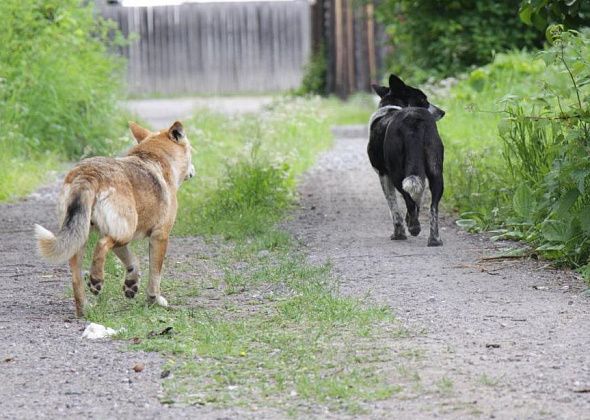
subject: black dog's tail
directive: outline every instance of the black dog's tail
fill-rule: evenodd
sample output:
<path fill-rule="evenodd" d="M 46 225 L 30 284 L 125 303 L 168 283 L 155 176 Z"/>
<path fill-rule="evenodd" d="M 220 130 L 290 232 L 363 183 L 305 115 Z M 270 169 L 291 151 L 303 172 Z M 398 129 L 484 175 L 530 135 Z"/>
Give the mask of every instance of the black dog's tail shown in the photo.
<path fill-rule="evenodd" d="M 423 179 L 416 175 L 410 175 L 403 179 L 402 184 L 403 190 L 407 192 L 411 197 L 414 202 L 420 204 L 422 196 L 424 191 L 425 185 L 424 179 Z"/>
<path fill-rule="evenodd" d="M 406 137 L 405 151 L 405 159 L 404 178 L 402 182 L 402 189 L 410 195 L 413 201 L 419 205 L 421 201 L 425 187 L 424 151 L 425 131 L 423 124 L 418 124 L 416 132 L 411 140 Z"/>

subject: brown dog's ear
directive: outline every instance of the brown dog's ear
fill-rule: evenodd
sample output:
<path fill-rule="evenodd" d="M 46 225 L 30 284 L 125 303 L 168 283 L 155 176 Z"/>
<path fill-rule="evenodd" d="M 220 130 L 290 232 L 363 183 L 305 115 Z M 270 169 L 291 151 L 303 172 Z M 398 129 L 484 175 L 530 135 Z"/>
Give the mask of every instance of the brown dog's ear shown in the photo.
<path fill-rule="evenodd" d="M 140 126 L 136 123 L 131 121 L 128 123 L 131 132 L 133 136 L 136 140 L 139 144 L 140 143 L 152 133 L 148 130 Z"/>
<path fill-rule="evenodd" d="M 172 124 L 168 131 L 169 138 L 177 142 L 181 139 L 185 137 L 184 129 L 182 123 L 178 121 L 177 121 Z"/>
<path fill-rule="evenodd" d="M 377 95 L 382 98 L 389 92 L 389 88 L 387 87 L 381 86 L 377 84 L 371 84 L 371 86 Z"/>

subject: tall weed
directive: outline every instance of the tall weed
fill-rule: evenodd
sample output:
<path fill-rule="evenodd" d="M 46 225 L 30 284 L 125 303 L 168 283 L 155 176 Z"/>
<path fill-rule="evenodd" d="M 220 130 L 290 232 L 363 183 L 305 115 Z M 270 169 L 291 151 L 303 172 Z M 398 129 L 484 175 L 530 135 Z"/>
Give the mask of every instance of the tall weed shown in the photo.
<path fill-rule="evenodd" d="M 4 81 L 0 86 L 0 121 L 5 125 L 14 125 L 25 138 L 29 147 L 38 150 L 54 150 L 68 157 L 77 157 L 83 154 L 111 152 L 121 146 L 113 144 L 120 132 L 117 117 L 117 100 L 121 92 L 122 62 L 107 52 L 112 39 L 120 40 L 113 25 L 95 16 L 92 5 L 75 0 L 39 0 L 23 2 L 18 0 L 5 0 L 0 3 L 0 14 L 3 18 L 4 31 L 0 31 L 0 78 Z"/>
<path fill-rule="evenodd" d="M 318 153 L 331 143 L 332 138 L 329 128 L 332 111 L 324 109 L 325 101 L 318 98 L 295 98 L 276 102 L 260 114 L 230 117 L 205 111 L 198 112 L 194 119 L 187 124 L 194 151 L 193 161 L 197 171 L 197 180 L 188 184 L 179 191 L 180 211 L 175 229 L 178 234 L 187 235 L 206 233 L 220 234 L 232 238 L 239 239 L 269 230 L 292 202 L 295 192 L 295 178 L 311 165 Z"/>
<path fill-rule="evenodd" d="M 503 155 L 504 147 L 498 135 L 498 126 L 506 115 L 503 111 L 509 98 L 519 97 L 534 89 L 536 79 L 542 74 L 545 68 L 544 62 L 523 51 L 496 55 L 493 63 L 474 70 L 467 75 L 452 89 L 449 97 L 439 99 L 440 105 L 448 114 L 437 124 L 445 145 L 445 194 L 443 202 L 445 206 L 462 214 L 460 225 L 467 227 L 481 229 L 490 228 L 502 223 L 502 215 L 510 203 L 511 195 L 508 169 Z"/>
<path fill-rule="evenodd" d="M 518 224 L 509 227 L 508 234 L 513 231 L 525 233 L 524 239 L 532 243 L 538 252 L 561 263 L 576 266 L 586 265 L 590 256 L 590 190 L 586 187 L 590 173 L 590 60 L 590 43 L 589 32 L 564 31 L 559 27 L 552 27 L 549 32 L 554 45 L 540 54 L 547 66 L 544 90 L 536 98 L 541 107 L 525 110 L 521 107 L 511 107 L 507 109 L 509 116 L 506 127 L 501 133 L 506 147 L 506 154 L 514 185 L 518 185 L 516 197 L 521 199 L 513 201 L 513 217 Z"/>
<path fill-rule="evenodd" d="M 3 150 L 3 171 L 9 174 L 21 173 L 21 177 L 10 183 L 4 178 L 0 183 L 0 198 L 26 192 L 44 174 L 42 168 L 55 167 L 54 160 L 100 153 L 111 153 L 121 149 L 119 138 L 123 125 L 123 117 L 118 109 L 117 100 L 120 96 L 123 62 L 109 54 L 109 47 L 122 39 L 113 25 L 95 16 L 92 3 L 75 0 L 34 0 L 25 2 L 18 0 L 3 0 L 0 4 L 2 27 L 0 35 L 0 146 Z"/>
<path fill-rule="evenodd" d="M 467 152 L 482 158 L 475 161 L 473 172 L 450 169 L 450 201 L 465 215 L 458 223 L 473 228 L 501 227 L 499 237 L 528 241 L 538 253 L 559 263 L 582 268 L 585 274 L 590 274 L 588 263 L 590 254 L 590 31 L 565 31 L 560 27 L 552 27 L 549 32 L 552 45 L 535 56 L 508 54 L 490 65 L 474 71 L 455 91 L 455 95 L 476 102 L 481 109 L 489 106 L 490 114 L 479 112 L 481 118 L 498 123 L 498 131 L 493 130 L 489 143 L 480 144 L 456 138 L 456 127 L 452 133 L 441 124 L 443 135 L 451 134 L 449 160 L 459 161 L 465 158 L 465 148 L 474 148 Z M 488 101 L 492 91 L 503 95 L 495 106 Z M 478 196 L 473 195 L 477 187 L 483 193 Z M 454 149 L 453 141 L 462 145 Z M 472 173 L 478 174 L 474 182 Z"/>

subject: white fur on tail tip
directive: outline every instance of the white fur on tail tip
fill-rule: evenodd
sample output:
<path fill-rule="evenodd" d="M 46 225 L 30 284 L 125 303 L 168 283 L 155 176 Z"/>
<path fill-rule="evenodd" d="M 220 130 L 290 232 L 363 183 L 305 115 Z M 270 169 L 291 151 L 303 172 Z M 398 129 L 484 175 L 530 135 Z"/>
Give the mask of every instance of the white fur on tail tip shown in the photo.
<path fill-rule="evenodd" d="M 50 261 L 55 261 L 56 259 L 55 252 L 56 238 L 54 234 L 40 225 L 35 224 L 35 236 L 37 240 L 38 249 L 41 256 Z"/>
<path fill-rule="evenodd" d="M 414 175 L 410 175 L 404 179 L 402 183 L 402 187 L 411 197 L 413 201 L 419 204 L 421 202 L 422 196 L 424 189 L 424 182 L 418 176 Z"/>

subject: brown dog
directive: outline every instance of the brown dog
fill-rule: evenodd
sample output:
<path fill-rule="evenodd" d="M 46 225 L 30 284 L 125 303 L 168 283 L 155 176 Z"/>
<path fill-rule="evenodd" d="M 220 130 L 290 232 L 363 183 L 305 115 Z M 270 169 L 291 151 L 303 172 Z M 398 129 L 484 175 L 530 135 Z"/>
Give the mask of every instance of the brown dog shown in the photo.
<path fill-rule="evenodd" d="M 72 273 L 72 280 L 77 316 L 82 316 L 85 302 L 81 265 L 90 228 L 95 228 L 99 232 L 100 238 L 94 250 L 92 266 L 88 285 L 92 293 L 98 294 L 103 285 L 105 257 L 111 248 L 127 269 L 123 290 L 126 297 L 133 298 L 138 291 L 139 281 L 139 263 L 127 245 L 134 239 L 149 237 L 149 282 L 147 292 L 149 301 L 167 307 L 167 302 L 160 294 L 160 275 L 167 247 L 169 234 L 175 221 L 177 210 L 177 190 L 183 181 L 195 176 L 191 158 L 191 147 L 180 122 L 176 122 L 168 129 L 153 133 L 130 121 L 130 129 L 138 143 L 123 158 L 96 157 L 83 160 L 66 175 L 61 192 L 58 210 L 62 227 L 56 235 L 39 225 L 35 225 L 39 251 L 49 262 L 62 262 L 68 259 Z"/>

